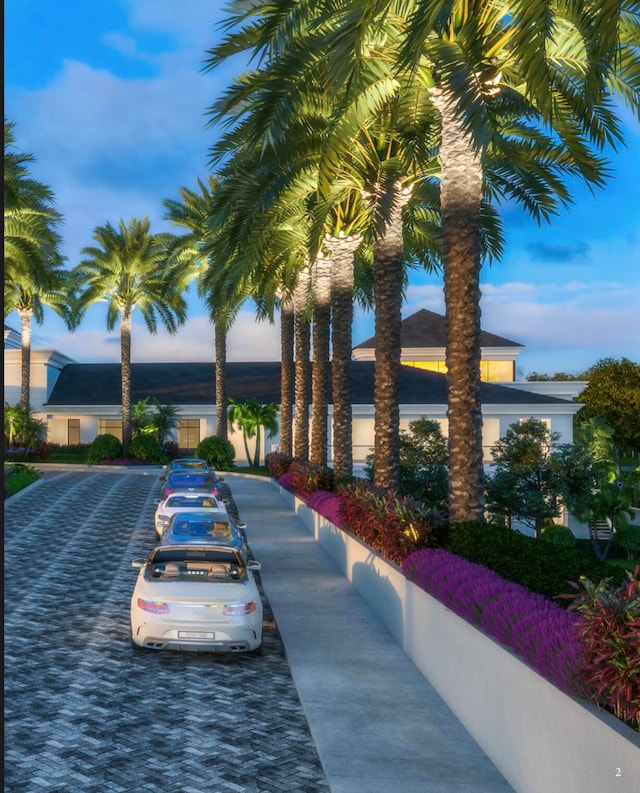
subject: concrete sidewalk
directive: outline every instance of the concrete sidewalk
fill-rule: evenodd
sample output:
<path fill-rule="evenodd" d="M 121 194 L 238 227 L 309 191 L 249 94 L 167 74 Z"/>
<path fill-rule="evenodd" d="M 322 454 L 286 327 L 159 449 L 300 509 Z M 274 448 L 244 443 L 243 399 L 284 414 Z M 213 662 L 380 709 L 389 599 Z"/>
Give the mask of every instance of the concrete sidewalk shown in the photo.
<path fill-rule="evenodd" d="M 262 563 L 262 581 L 280 633 L 291 671 L 322 764 L 333 793 L 388 793 L 396 788 L 404 793 L 504 793 L 513 790 L 350 584 L 285 503 L 269 480 L 225 473 L 242 521 L 248 521 L 247 535 L 253 556 Z"/>

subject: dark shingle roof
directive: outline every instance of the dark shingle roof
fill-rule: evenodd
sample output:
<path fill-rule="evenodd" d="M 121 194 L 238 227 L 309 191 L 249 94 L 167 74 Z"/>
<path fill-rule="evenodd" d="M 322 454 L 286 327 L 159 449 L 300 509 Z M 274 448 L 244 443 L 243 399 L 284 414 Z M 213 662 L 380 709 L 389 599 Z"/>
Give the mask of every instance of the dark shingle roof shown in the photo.
<path fill-rule="evenodd" d="M 147 397 L 155 397 L 162 403 L 173 403 L 181 405 L 215 404 L 215 365 L 210 363 L 133 363 L 132 368 L 132 403 Z M 49 406 L 119 406 L 121 402 L 120 364 L 68 364 L 62 370 L 48 401 Z M 227 388 L 229 397 L 240 400 L 254 398 L 263 403 L 280 403 L 280 362 L 233 362 L 227 364 Z M 446 376 L 426 370 L 402 366 L 398 384 L 400 404 L 447 404 Z M 562 403 L 567 401 L 483 381 L 481 385 L 481 403 L 486 404 L 537 404 Z M 351 361 L 352 404 L 374 404 L 375 363 L 371 361 Z"/>
<path fill-rule="evenodd" d="M 401 348 L 446 348 L 445 317 L 427 309 L 422 309 L 403 320 L 401 328 Z M 481 331 L 481 347 L 522 347 L 522 345 L 486 331 Z M 366 349 L 375 348 L 375 336 L 358 345 L 353 349 Z"/>

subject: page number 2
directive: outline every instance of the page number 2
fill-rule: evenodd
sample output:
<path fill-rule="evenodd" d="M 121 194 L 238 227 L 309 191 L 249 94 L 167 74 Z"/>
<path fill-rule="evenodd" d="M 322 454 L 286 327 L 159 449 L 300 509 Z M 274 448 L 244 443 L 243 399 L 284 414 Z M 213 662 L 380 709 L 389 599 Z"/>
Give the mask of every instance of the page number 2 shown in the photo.
<path fill-rule="evenodd" d="M 621 768 L 616 768 L 616 771 L 615 776 L 617 777 L 621 777 Z"/>

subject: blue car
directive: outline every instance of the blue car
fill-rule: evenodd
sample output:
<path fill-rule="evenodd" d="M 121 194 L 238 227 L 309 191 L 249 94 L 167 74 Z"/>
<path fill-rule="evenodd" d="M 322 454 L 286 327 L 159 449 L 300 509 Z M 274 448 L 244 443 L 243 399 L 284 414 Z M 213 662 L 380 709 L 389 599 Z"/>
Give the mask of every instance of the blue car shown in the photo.
<path fill-rule="evenodd" d="M 162 533 L 159 544 L 163 546 L 180 545 L 198 545 L 230 547 L 238 551 L 246 563 L 248 556 L 248 549 L 243 533 L 247 523 L 242 522 L 234 523 L 228 513 L 224 511 L 203 513 L 186 511 L 175 513 Z"/>
<path fill-rule="evenodd" d="M 176 492 L 183 491 L 190 491 L 207 492 L 219 499 L 221 493 L 221 489 L 220 485 L 223 480 L 215 475 L 215 471 L 209 469 L 202 471 L 187 469 L 175 469 L 167 472 L 163 478 L 163 482 L 161 488 L 161 498 L 164 499 L 168 496 Z"/>

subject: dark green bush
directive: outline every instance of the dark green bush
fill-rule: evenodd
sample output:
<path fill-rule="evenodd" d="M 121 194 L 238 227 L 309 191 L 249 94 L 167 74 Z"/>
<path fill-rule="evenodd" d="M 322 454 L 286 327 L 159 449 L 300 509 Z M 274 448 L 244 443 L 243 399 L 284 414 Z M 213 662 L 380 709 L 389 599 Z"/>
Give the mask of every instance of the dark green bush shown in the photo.
<path fill-rule="evenodd" d="M 234 469 L 235 451 L 233 444 L 229 441 L 223 438 L 216 436 L 209 436 L 201 441 L 196 449 L 195 456 L 206 461 L 210 467 L 218 471 L 230 471 Z"/>
<path fill-rule="evenodd" d="M 132 439 L 129 448 L 129 456 L 134 459 L 150 462 L 150 463 L 160 465 L 168 462 L 168 458 L 157 439 L 153 435 L 147 434 L 139 434 Z"/>
<path fill-rule="evenodd" d="M 625 551 L 628 559 L 633 559 L 640 556 L 640 526 L 634 524 L 618 527 L 614 536 L 613 543 L 615 547 Z"/>
<path fill-rule="evenodd" d="M 566 526 L 558 524 L 550 524 L 542 529 L 542 534 L 541 539 L 545 542 L 558 546 L 572 548 L 576 548 L 576 539 L 572 531 Z"/>
<path fill-rule="evenodd" d="M 110 460 L 122 458 L 123 449 L 122 444 L 118 438 L 111 434 L 103 434 L 97 436 L 90 445 L 88 455 L 88 464 L 92 465 L 101 464 L 103 460 Z"/>
<path fill-rule="evenodd" d="M 20 463 L 16 463 L 5 468 L 4 476 L 5 498 L 16 493 L 42 477 L 42 472 L 31 466 Z"/>
<path fill-rule="evenodd" d="M 452 525 L 447 548 L 454 553 L 476 563 L 490 568 L 506 579 L 527 587 L 533 591 L 550 598 L 570 592 L 569 582 L 577 582 L 582 575 L 596 582 L 609 577 L 616 586 L 626 579 L 624 570 L 586 555 L 579 550 L 560 547 L 525 536 L 509 528 L 483 522 L 469 522 Z M 557 601 L 563 606 L 565 601 Z"/>

